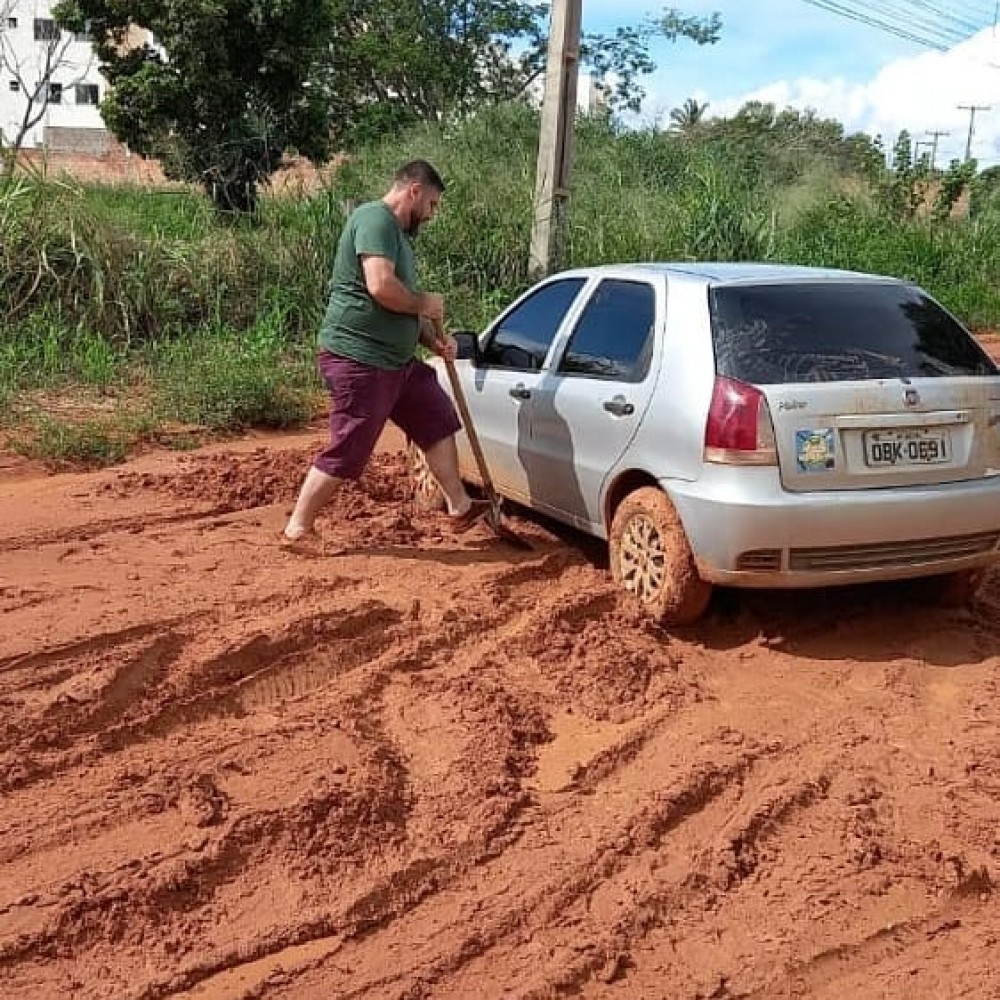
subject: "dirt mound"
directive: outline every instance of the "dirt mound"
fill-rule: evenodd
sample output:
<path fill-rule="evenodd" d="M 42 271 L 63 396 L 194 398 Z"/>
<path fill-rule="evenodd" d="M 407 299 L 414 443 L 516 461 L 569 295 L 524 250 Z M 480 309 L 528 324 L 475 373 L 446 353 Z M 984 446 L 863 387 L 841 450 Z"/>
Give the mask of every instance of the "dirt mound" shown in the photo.
<path fill-rule="evenodd" d="M 217 453 L 182 456 L 178 469 L 167 472 L 120 473 L 102 488 L 114 496 L 132 496 L 144 492 L 162 493 L 179 502 L 209 505 L 213 513 L 220 514 L 281 504 L 290 511 L 314 454 L 312 449 L 273 450 L 261 447 L 242 454 Z M 338 483 L 334 495 L 319 521 L 330 544 L 360 540 L 369 543 L 406 545 L 417 541 L 425 532 L 440 532 L 441 524 L 429 518 L 422 528 L 412 523 L 412 488 L 404 455 L 376 455 L 360 480 L 355 483 Z"/>
<path fill-rule="evenodd" d="M 162 492 L 177 500 L 210 503 L 222 510 L 233 511 L 279 503 L 293 502 L 313 457 L 313 451 L 308 449 L 273 450 L 261 447 L 246 453 L 235 454 L 219 453 L 181 456 L 178 461 L 179 468 L 168 472 L 120 473 L 102 488 L 117 496 L 146 491 Z M 345 496 L 350 496 L 350 513 L 358 519 L 371 515 L 371 504 L 392 504 L 408 500 L 412 491 L 406 472 L 405 460 L 401 455 L 376 455 L 359 484 L 339 483 L 333 503 L 339 505 Z"/>
<path fill-rule="evenodd" d="M 0 995 L 35 1000 L 70 996 L 84 1000 L 388 998 L 662 997 L 944 998 L 1000 996 L 997 803 L 1000 791 L 1000 574 L 991 574 L 971 609 L 940 608 L 925 588 L 894 586 L 792 594 L 719 594 L 703 624 L 670 632 L 649 625 L 614 589 L 598 547 L 527 520 L 513 524 L 533 550 L 517 552 L 480 527 L 456 539 L 433 516 L 414 513 L 402 455 L 382 454 L 361 482 L 341 487 L 319 523 L 324 545 L 310 555 L 285 550 L 276 538 L 313 452 L 302 442 L 142 460 L 143 470 L 13 482 L 0 501 L 4 539 L 0 586 Z"/>

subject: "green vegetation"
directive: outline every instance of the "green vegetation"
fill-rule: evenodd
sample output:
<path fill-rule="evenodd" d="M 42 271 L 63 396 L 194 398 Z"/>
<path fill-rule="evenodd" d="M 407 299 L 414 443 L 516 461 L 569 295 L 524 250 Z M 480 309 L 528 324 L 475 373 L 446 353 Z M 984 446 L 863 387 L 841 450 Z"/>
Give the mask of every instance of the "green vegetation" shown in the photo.
<path fill-rule="evenodd" d="M 476 328 L 526 286 L 538 115 L 520 104 L 490 108 L 457 124 L 428 125 L 361 150 L 337 171 L 330 186 L 301 197 L 269 196 L 253 218 L 219 216 L 197 190 L 83 187 L 59 180 L 19 175 L 0 192 L 0 402 L 8 435 L 37 455 L 92 461 L 114 461 L 139 439 L 190 441 L 190 428 L 213 434 L 254 425 L 296 427 L 318 413 L 323 400 L 313 363 L 314 337 L 323 312 L 330 262 L 349 203 L 381 194 L 399 161 L 425 155 L 441 168 L 449 187 L 441 214 L 419 237 L 418 252 L 424 285 L 446 292 L 451 327 Z M 891 169 L 884 168 L 879 148 L 863 137 L 845 135 L 837 124 L 759 104 L 724 122 L 691 113 L 667 130 L 625 131 L 603 116 L 580 119 L 566 265 L 625 260 L 768 260 L 834 266 L 891 274 L 920 282 L 973 328 L 1000 326 L 1000 208 L 996 170 L 982 173 L 971 184 L 971 213 L 948 213 L 968 179 L 958 169 L 938 176 L 898 155 Z M 86 402 L 76 413 L 53 407 L 52 400 L 78 396 Z"/>
<path fill-rule="evenodd" d="M 53 10 L 62 28 L 92 33 L 103 73 L 113 85 L 101 107 L 111 132 L 137 152 L 159 158 L 168 177 L 200 184 L 221 210 L 255 212 L 259 188 L 276 171 L 288 149 L 321 162 L 330 152 L 419 123 L 446 120 L 521 96 L 542 73 L 547 43 L 548 8 L 531 0 L 234 0 L 226 4 L 165 0 L 124 3 L 119 0 L 62 0 Z M 692 17 L 670 8 L 607 35 L 588 33 L 580 40 L 580 62 L 609 83 L 608 96 L 615 108 L 637 110 L 645 93 L 638 80 L 656 68 L 649 54 L 650 40 L 657 36 L 709 45 L 719 39 L 720 16 Z M 128 46 L 121 43 L 133 25 L 153 32 L 157 45 Z"/>

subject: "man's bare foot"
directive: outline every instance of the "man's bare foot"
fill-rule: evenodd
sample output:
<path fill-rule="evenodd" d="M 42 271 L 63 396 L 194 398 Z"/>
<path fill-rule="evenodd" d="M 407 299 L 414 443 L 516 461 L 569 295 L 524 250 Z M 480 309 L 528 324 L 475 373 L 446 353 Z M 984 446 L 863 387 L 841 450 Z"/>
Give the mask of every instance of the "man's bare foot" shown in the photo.
<path fill-rule="evenodd" d="M 322 552 L 322 542 L 319 535 L 313 530 L 307 529 L 299 529 L 286 527 L 279 535 L 281 547 L 289 551 L 313 554 L 318 554 Z"/>

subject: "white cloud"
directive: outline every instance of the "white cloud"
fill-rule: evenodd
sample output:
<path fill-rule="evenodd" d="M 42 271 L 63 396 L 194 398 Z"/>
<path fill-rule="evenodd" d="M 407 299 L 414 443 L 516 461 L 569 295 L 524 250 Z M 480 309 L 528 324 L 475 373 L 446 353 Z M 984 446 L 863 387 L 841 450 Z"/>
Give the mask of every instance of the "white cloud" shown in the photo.
<path fill-rule="evenodd" d="M 909 131 L 914 139 L 927 139 L 929 130 L 939 130 L 951 133 L 939 138 L 938 165 L 964 155 L 970 115 L 958 105 L 990 105 L 992 110 L 978 112 L 972 152 L 983 166 L 1000 162 L 1000 34 L 988 28 L 946 52 L 931 51 L 891 61 L 868 82 L 851 82 L 842 78 L 821 79 L 806 77 L 778 81 L 733 97 L 703 96 L 711 102 L 710 114 L 729 116 L 748 100 L 770 101 L 779 107 L 811 108 L 821 115 L 841 121 L 848 130 L 882 135 L 888 147 L 903 128 Z M 654 97 L 647 104 L 647 114 L 652 118 L 662 111 Z"/>

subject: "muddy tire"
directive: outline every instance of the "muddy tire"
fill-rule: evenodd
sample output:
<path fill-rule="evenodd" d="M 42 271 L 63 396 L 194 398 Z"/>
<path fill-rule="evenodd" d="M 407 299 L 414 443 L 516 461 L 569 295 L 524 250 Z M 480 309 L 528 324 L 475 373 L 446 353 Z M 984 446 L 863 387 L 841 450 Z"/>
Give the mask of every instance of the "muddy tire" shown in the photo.
<path fill-rule="evenodd" d="M 700 578 L 681 522 L 667 495 L 656 487 L 642 487 L 626 497 L 614 515 L 609 538 L 610 561 L 613 578 L 627 592 L 637 598 L 650 617 L 666 625 L 691 624 L 705 612 L 711 596 L 712 586 Z"/>
<path fill-rule="evenodd" d="M 411 441 L 408 445 L 407 456 L 413 490 L 413 501 L 416 508 L 422 512 L 437 512 L 446 510 L 446 501 L 442 490 L 433 476 L 422 451 Z"/>

